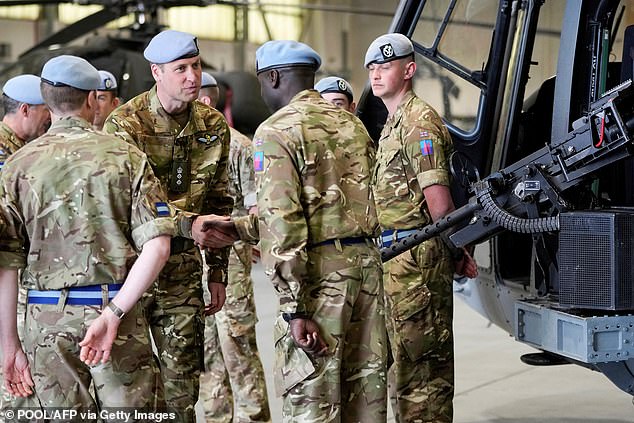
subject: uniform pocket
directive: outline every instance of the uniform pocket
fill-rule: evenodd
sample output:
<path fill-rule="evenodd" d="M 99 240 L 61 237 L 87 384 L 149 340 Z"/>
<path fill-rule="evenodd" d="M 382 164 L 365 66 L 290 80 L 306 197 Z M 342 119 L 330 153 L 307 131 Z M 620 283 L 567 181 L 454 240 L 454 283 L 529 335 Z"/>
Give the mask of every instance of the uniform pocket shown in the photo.
<path fill-rule="evenodd" d="M 395 337 L 397 342 L 401 344 L 411 361 L 417 361 L 435 350 L 450 338 L 450 332 L 445 329 L 446 323 L 431 305 L 431 294 L 426 285 L 422 284 L 414 289 L 394 307 L 393 314 L 395 321 Z"/>
<path fill-rule="evenodd" d="M 275 370 L 274 379 L 277 397 L 282 396 L 296 385 L 307 378 L 315 372 L 315 368 L 309 356 L 300 348 L 296 346 L 290 334 L 290 325 L 278 316 L 274 329 L 275 349 Z"/>

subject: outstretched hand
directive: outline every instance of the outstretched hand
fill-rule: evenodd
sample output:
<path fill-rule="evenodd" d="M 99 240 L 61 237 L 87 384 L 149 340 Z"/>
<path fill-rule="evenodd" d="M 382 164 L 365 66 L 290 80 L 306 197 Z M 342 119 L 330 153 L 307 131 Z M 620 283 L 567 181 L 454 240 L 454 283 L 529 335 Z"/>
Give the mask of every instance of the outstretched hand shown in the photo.
<path fill-rule="evenodd" d="M 320 334 L 320 330 L 318 325 L 313 320 L 309 319 L 296 318 L 290 321 L 290 327 L 291 335 L 296 345 L 308 353 L 317 356 L 323 356 L 327 354 L 329 346 L 328 345 Z"/>
<path fill-rule="evenodd" d="M 192 227 L 192 239 L 201 247 L 214 249 L 226 247 L 232 245 L 235 241 L 239 240 L 239 236 L 236 230 L 235 225 L 229 216 L 207 215 L 199 216 L 194 220 Z"/>
<path fill-rule="evenodd" d="M 110 310 L 104 310 L 104 312 L 95 320 L 90 325 L 83 340 L 79 344 L 81 348 L 80 353 L 80 360 L 89 365 L 96 365 L 100 363 L 106 363 L 110 357 L 113 343 L 116 338 L 120 322 L 120 319 L 108 311 Z"/>
<path fill-rule="evenodd" d="M 20 348 L 12 353 L 7 351 L 5 355 L 3 363 L 4 383 L 7 390 L 11 395 L 18 397 L 25 397 L 29 396 L 33 393 L 32 388 L 34 385 L 30 372 L 28 360 L 22 349 Z"/>

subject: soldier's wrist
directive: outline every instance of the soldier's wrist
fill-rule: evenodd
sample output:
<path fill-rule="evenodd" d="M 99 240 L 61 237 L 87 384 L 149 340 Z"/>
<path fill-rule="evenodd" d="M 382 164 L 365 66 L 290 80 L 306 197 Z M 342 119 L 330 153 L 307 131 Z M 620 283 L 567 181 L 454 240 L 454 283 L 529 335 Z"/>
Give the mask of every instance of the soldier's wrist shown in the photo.
<path fill-rule="evenodd" d="M 193 239 L 192 230 L 195 221 L 199 215 L 195 214 L 189 215 L 181 215 L 179 222 L 179 229 L 180 235 L 186 238 Z"/>
<path fill-rule="evenodd" d="M 300 319 L 310 319 L 310 316 L 306 313 L 299 312 L 295 312 L 293 313 L 282 313 L 282 317 L 286 322 L 290 322 L 291 320 Z"/>

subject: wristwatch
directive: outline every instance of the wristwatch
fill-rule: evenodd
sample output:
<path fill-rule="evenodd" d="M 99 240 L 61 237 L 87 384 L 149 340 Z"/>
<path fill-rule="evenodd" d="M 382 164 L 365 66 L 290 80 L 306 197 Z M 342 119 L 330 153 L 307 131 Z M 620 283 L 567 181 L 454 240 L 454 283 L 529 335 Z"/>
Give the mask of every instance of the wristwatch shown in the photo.
<path fill-rule="evenodd" d="M 116 305 L 111 301 L 112 302 L 109 302 L 107 306 L 112 312 L 115 316 L 121 320 L 125 316 L 125 312 Z"/>

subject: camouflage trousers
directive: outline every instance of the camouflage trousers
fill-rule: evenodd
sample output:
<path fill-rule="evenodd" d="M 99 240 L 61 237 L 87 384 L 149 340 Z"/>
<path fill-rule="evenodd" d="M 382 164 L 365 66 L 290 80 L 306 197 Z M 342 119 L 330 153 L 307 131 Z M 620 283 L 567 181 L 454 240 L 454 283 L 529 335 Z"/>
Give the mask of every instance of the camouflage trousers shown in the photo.
<path fill-rule="evenodd" d="M 78 344 L 83 338 L 87 328 L 100 314 L 100 306 L 67 306 L 61 307 L 56 304 L 29 304 L 27 308 L 24 347 L 30 362 L 31 373 L 35 384 L 34 396 L 30 397 L 28 405 L 43 408 L 56 407 L 94 412 L 110 408 L 130 407 L 151 410 L 164 405 L 154 403 L 155 375 L 155 364 L 147 325 L 140 306 L 134 307 L 122 320 L 111 353 L 111 358 L 107 363 L 94 366 L 85 365 L 79 358 L 80 348 Z M 88 392 L 91 380 L 94 384 L 94 397 Z"/>
<path fill-rule="evenodd" d="M 183 253 L 171 256 L 151 289 L 142 299 L 145 313 L 157 351 L 163 392 L 159 392 L 158 396 L 164 393 L 166 406 L 178 414 L 178 422 L 195 422 L 194 407 L 198 399 L 200 374 L 203 367 L 203 339 L 204 333 L 202 279 L 202 262 L 198 249 L 192 249 Z"/>
<path fill-rule="evenodd" d="M 4 384 L 4 380 L 2 376 L 2 367 L 0 364 L 0 410 L 5 411 L 10 408 L 19 408 L 25 406 L 25 398 L 12 396 L 7 390 Z M 20 285 L 18 292 L 17 315 L 17 328 L 18 336 L 22 342 L 24 339 L 23 335 L 26 313 L 27 289 L 21 286 Z M 3 356 L 0 350 L 0 358 Z"/>
<path fill-rule="evenodd" d="M 257 347 L 255 328 L 257 320 L 251 275 L 252 246 L 238 241 L 232 248 L 229 256 L 227 296 L 224 307 L 214 315 L 206 317 L 204 358 L 205 370 L 201 377 L 200 396 L 205 412 L 205 422 L 210 423 L 227 423 L 270 422 L 270 414 L 264 372 Z"/>
<path fill-rule="evenodd" d="M 301 289 L 307 294 L 300 299 L 302 307 L 309 312 L 329 346 L 329 353 L 323 357 L 312 357 L 296 346 L 290 334 L 290 325 L 279 316 L 274 329 L 276 358 L 275 375 L 277 394 L 283 396 L 283 422 L 339 422 L 352 423 L 356 422 L 373 423 L 385 421 L 387 404 L 386 371 L 387 342 L 385 329 L 381 263 L 378 250 L 373 246 L 356 244 L 348 246 L 323 245 L 308 250 L 307 274 L 312 276 Z"/>
<path fill-rule="evenodd" d="M 386 303 L 387 326 L 393 362 L 389 369 L 389 391 L 392 406 L 397 423 L 451 423 L 453 414 L 454 375 L 453 332 L 452 326 L 453 310 L 452 278 L 454 265 L 440 239 L 432 239 L 398 256 L 384 264 L 384 280 Z"/>

